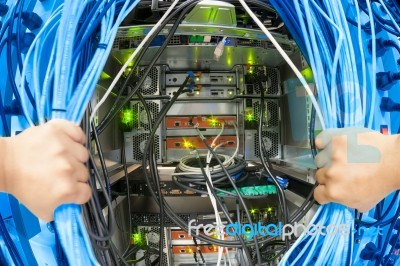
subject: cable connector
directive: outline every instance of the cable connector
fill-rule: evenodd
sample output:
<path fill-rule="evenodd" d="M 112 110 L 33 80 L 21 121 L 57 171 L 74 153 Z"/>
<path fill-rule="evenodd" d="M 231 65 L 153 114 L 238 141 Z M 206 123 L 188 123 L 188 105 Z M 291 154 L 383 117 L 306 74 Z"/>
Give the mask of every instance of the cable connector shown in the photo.
<path fill-rule="evenodd" d="M 226 42 L 227 37 L 224 37 L 222 41 L 219 42 L 214 52 L 214 59 L 217 61 L 219 61 L 220 57 L 223 55 L 225 44 L 225 40 Z"/>
<path fill-rule="evenodd" d="M 377 89 L 382 91 L 386 91 L 390 89 L 390 85 L 395 81 L 400 80 L 400 73 L 393 73 L 389 71 L 387 72 L 380 72 L 376 74 L 377 84 Z"/>
<path fill-rule="evenodd" d="M 1 3 L 0 6 L 0 16 L 5 16 L 9 10 L 9 6 L 8 6 L 5 4 Z"/>
<path fill-rule="evenodd" d="M 397 103 L 392 100 L 391 99 L 387 97 L 383 97 L 380 105 L 381 111 L 385 112 L 389 112 L 400 111 L 400 103 Z"/>
<path fill-rule="evenodd" d="M 40 28 L 43 22 L 40 16 L 34 12 L 22 12 L 22 24 L 30 30 L 32 31 L 37 29 Z"/>
<path fill-rule="evenodd" d="M 192 93 L 193 91 L 194 90 L 196 85 L 195 80 L 196 76 L 193 71 L 188 71 L 187 74 L 188 75 L 190 79 L 187 85 L 187 87 Z"/>
<path fill-rule="evenodd" d="M 392 40 L 386 40 L 382 38 L 377 38 L 376 41 L 376 55 L 379 57 L 383 56 L 388 50 L 388 48 L 393 48 L 399 49 L 399 44 L 398 44 Z M 372 52 L 372 40 L 369 40 L 368 45 L 368 50 L 371 55 Z M 400 50 L 399 51 L 400 53 Z"/>
<path fill-rule="evenodd" d="M 385 256 L 384 257 L 381 265 L 390 266 L 394 266 L 396 261 L 396 256 L 393 254 L 389 254 Z"/>
<path fill-rule="evenodd" d="M 366 244 L 365 248 L 361 251 L 360 256 L 361 259 L 364 260 L 374 260 L 376 255 L 377 249 L 376 245 L 372 242 L 370 242 Z"/>
<path fill-rule="evenodd" d="M 8 115 L 22 115 L 23 113 L 23 112 L 20 106 L 15 99 L 13 101 L 12 99 L 11 105 L 5 105 L 4 108 L 4 112 Z"/>
<path fill-rule="evenodd" d="M 29 49 L 33 42 L 35 38 L 36 37 L 34 33 L 30 32 L 25 32 L 21 34 L 20 39 L 20 45 L 21 53 L 25 54 Z M 12 40 L 15 45 L 16 39 L 17 41 L 16 34 L 13 34 L 12 39 Z"/>
<path fill-rule="evenodd" d="M 395 230 L 399 231 L 400 229 L 400 219 L 399 217 L 396 221 L 395 225 L 394 226 L 394 230 Z"/>
<path fill-rule="evenodd" d="M 395 235 L 391 235 L 393 236 L 391 237 L 389 242 L 392 247 L 393 245 L 395 249 L 400 249 L 400 242 L 398 240 L 399 237 L 398 234 L 393 234 Z"/>

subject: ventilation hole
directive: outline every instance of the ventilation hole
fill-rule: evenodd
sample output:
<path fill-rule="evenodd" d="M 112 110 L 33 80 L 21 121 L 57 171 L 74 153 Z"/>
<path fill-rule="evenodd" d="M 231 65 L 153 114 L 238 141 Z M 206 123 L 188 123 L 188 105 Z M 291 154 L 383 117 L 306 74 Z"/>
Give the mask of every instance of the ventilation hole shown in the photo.
<path fill-rule="evenodd" d="M 153 67 L 147 76 L 143 84 L 142 85 L 140 92 L 144 95 L 152 95 L 156 94 L 159 90 L 159 71 L 157 67 Z M 142 78 L 144 73 L 146 70 L 146 68 L 142 68 L 139 72 L 138 77 L 140 79 Z"/>
<path fill-rule="evenodd" d="M 268 79 L 268 87 L 267 94 L 274 95 L 279 95 L 280 93 L 279 71 L 279 70 L 275 68 L 268 68 L 267 66 L 266 70 L 266 74 Z"/>
<path fill-rule="evenodd" d="M 265 43 L 263 41 L 257 40 L 241 39 L 237 39 L 237 46 L 242 46 L 259 47 L 264 47 Z"/>
<path fill-rule="evenodd" d="M 134 116 L 133 118 L 135 122 L 134 129 L 141 128 L 147 131 L 150 131 L 150 128 L 151 124 L 153 124 L 154 124 L 155 120 L 159 113 L 160 109 L 160 104 L 156 102 L 150 101 L 146 101 L 147 107 L 149 110 L 150 114 L 152 118 L 152 121 L 150 125 L 148 119 L 148 115 L 147 117 L 146 111 L 143 105 L 139 102 L 132 104 L 132 109 L 135 111 L 133 112 Z"/>
<path fill-rule="evenodd" d="M 277 127 L 279 124 L 279 109 L 278 105 L 276 101 L 268 100 L 266 100 L 264 110 L 265 110 L 264 121 L 266 127 L 268 128 Z M 259 121 L 261 108 L 260 101 L 256 101 L 254 102 L 253 103 L 253 110 L 255 121 Z"/>
<path fill-rule="evenodd" d="M 133 149 L 133 159 L 137 161 L 142 161 L 143 157 L 143 152 L 150 134 L 148 133 L 143 133 L 132 137 Z M 158 134 L 154 136 L 155 140 L 154 142 L 155 150 L 155 155 L 157 160 L 161 159 L 160 158 L 160 151 L 159 147 L 160 143 Z"/>
<path fill-rule="evenodd" d="M 279 154 L 279 134 L 276 132 L 267 131 L 263 131 L 262 136 L 262 138 L 266 147 L 267 151 L 267 156 L 270 158 L 274 158 L 278 156 Z M 256 132 L 254 141 L 255 149 L 255 155 L 256 157 L 260 157 L 259 143 L 258 138 L 258 132 L 257 134 Z"/>

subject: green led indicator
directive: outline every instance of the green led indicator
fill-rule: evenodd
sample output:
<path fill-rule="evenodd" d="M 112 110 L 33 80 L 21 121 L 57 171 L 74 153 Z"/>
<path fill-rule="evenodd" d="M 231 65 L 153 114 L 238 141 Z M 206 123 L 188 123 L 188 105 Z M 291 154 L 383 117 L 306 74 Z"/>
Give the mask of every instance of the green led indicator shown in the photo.
<path fill-rule="evenodd" d="M 246 121 L 253 121 L 254 119 L 254 115 L 252 113 L 248 113 L 248 115 L 247 113 L 245 117 Z"/>
<path fill-rule="evenodd" d="M 313 76 L 313 72 L 311 68 L 309 67 L 306 68 L 301 71 L 301 73 L 307 82 L 309 83 L 313 82 L 314 78 Z"/>
<path fill-rule="evenodd" d="M 131 235 L 131 239 L 133 243 L 133 245 L 144 246 L 146 244 L 145 241 L 145 240 L 140 233 L 135 233 Z"/>
<path fill-rule="evenodd" d="M 122 117 L 121 122 L 126 125 L 128 125 L 132 123 L 134 119 L 134 114 L 132 109 L 126 109 L 122 111 Z"/>

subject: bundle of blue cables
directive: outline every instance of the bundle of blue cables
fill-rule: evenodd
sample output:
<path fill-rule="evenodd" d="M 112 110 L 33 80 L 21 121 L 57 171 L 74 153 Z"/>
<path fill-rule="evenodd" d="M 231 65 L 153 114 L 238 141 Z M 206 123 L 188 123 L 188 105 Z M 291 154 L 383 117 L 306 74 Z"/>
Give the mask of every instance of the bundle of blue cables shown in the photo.
<path fill-rule="evenodd" d="M 106 0 L 92 1 L 71 0 L 63 3 L 56 8 L 35 37 L 20 66 L 21 74 L 19 79 L 13 77 L 17 82 L 17 88 L 13 93 L 30 126 L 34 126 L 36 122 L 42 124 L 52 119 L 66 119 L 79 125 L 83 117 L 109 55 L 119 27 L 125 17 L 135 8 L 139 1 Z M 56 208 L 54 217 L 56 229 L 66 256 L 70 265 L 100 265 L 97 261 L 81 215 L 81 207 L 73 204 L 67 204 Z M 1 117 L 6 130 L 11 133 L 3 111 Z M 15 1 L 10 10 L 23 9 L 18 7 L 19 1 Z M 5 41 L 1 41 L 0 47 L 4 47 Z M 2 26 L 0 37 L 4 34 Z M 1 256 L 2 260 L 7 259 Z"/>
<path fill-rule="evenodd" d="M 338 1 L 292 0 L 288 1 L 270 0 L 270 2 L 278 12 L 306 58 L 313 71 L 314 79 L 318 92 L 318 100 L 321 107 L 326 128 L 366 127 L 377 130 L 379 124 L 375 117 L 376 107 L 379 103 L 379 97 L 376 85 L 376 73 L 383 67 L 377 63 L 376 33 L 372 3 L 368 1 L 344 0 Z M 281 261 L 279 265 L 367 265 L 371 261 L 360 259 L 355 253 L 360 251 L 355 242 L 354 228 L 356 211 L 339 204 L 332 203 L 320 206 L 310 224 L 315 225 L 348 225 L 350 233 L 346 236 L 340 235 L 302 234 Z M 385 241 L 380 254 L 376 259 L 375 265 L 391 265 L 388 260 L 382 260 L 384 254 L 389 248 L 387 244 L 398 215 L 397 207 L 399 202 L 398 193 L 393 196 L 392 202 L 385 213 L 394 210 L 394 215 Z M 376 235 L 364 236 L 364 242 L 374 243 L 379 239 Z M 388 9 L 386 9 L 392 28 L 397 29 L 398 25 Z M 370 39 L 371 47 L 370 52 L 365 48 L 366 39 Z M 350 23 L 347 14 L 350 10 L 353 15 Z M 378 0 L 381 7 L 385 7 L 383 0 Z M 391 63 L 396 65 L 395 57 Z M 395 242 L 390 252 L 394 250 Z M 361 241 L 359 236 L 356 240 Z"/>

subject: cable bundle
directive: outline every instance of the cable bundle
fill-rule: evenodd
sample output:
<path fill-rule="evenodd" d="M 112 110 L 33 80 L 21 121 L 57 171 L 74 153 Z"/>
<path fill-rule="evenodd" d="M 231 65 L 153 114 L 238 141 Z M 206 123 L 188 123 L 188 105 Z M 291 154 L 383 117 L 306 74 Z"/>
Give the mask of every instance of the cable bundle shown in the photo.
<path fill-rule="evenodd" d="M 374 128 L 374 118 L 377 99 L 376 82 L 377 63 L 376 52 L 376 35 L 373 11 L 371 5 L 368 0 L 363 4 L 356 1 L 317 1 L 308 0 L 280 1 L 270 0 L 271 4 L 275 7 L 301 48 L 313 70 L 320 104 L 322 108 L 323 120 L 327 128 L 348 127 L 354 126 Z M 282 265 L 351 265 L 360 259 L 353 255 L 354 236 L 352 232 L 354 221 L 354 211 L 338 204 L 329 204 L 320 207 L 312 220 L 310 224 L 318 224 L 326 226 L 332 224 L 336 225 L 343 224 L 350 226 L 350 232 L 348 236 L 322 236 L 318 234 L 311 236 L 305 234 L 301 235 L 290 251 L 285 255 L 281 262 Z M 371 40 L 371 54 L 366 53 L 363 44 L 366 34 Z M 349 23 L 347 13 L 349 9 L 355 14 L 357 21 Z M 377 263 L 381 262 L 387 246 L 384 245 Z M 360 7 L 365 7 L 363 16 L 361 14 Z M 398 27 L 396 22 L 392 19 L 393 26 Z M 376 236 L 372 236 L 369 240 L 375 241 Z M 368 33 L 363 32 L 368 25 Z M 385 6 L 382 0 L 380 5 Z M 364 19 L 366 14 L 369 19 Z"/>
<path fill-rule="evenodd" d="M 76 0 L 66 2 L 55 10 L 38 34 L 25 57 L 21 79 L 28 82 L 21 82 L 19 88 L 23 110 L 30 125 L 33 126 L 36 119 L 41 124 L 51 119 L 66 119 L 79 124 L 83 117 L 96 85 L 111 50 L 118 28 L 122 21 L 140 1 L 82 1 Z M 98 265 L 81 216 L 81 207 L 73 204 L 67 204 L 55 209 L 55 224 L 64 250 L 71 265 Z M 33 106 L 27 103 L 30 94 L 24 94 L 28 84 L 31 88 L 34 99 Z"/>

